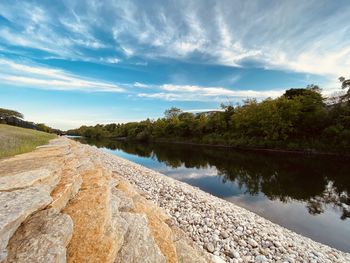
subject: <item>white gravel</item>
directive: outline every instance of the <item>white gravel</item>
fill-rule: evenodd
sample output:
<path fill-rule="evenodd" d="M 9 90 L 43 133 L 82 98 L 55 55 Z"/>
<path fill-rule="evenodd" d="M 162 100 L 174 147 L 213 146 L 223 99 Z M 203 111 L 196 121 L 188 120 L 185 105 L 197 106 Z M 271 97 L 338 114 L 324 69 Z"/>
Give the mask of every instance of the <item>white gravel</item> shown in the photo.
<path fill-rule="evenodd" d="M 217 262 L 311 262 L 350 262 L 350 254 L 342 252 L 323 244 L 314 241 L 271 222 L 247 210 L 229 202 L 213 196 L 187 184 L 173 179 L 154 171 L 114 155 L 103 152 L 94 147 L 86 146 L 96 152 L 96 157 L 110 169 L 116 172 L 124 177 L 139 190 L 143 191 L 146 197 L 165 209 L 172 217 L 175 223 L 181 228 L 200 246 L 213 255 L 213 259 Z"/>

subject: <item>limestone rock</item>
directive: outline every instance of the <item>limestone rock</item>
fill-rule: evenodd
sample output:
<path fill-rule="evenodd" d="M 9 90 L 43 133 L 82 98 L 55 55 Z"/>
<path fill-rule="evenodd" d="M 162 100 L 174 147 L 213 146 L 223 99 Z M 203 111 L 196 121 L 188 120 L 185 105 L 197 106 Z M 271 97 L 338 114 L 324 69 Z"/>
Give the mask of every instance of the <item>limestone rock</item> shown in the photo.
<path fill-rule="evenodd" d="M 161 252 L 165 256 L 167 263 L 172 263 L 177 262 L 176 248 L 173 242 L 173 234 L 170 228 L 166 222 L 170 218 L 159 207 L 147 200 L 135 191 L 135 189 L 123 179 L 119 179 L 118 188 L 117 186 L 116 191 L 121 195 L 128 195 L 132 197 L 133 207 L 133 212 L 146 215 L 148 226 L 155 241 Z"/>
<path fill-rule="evenodd" d="M 123 212 L 122 214 L 123 218 L 127 221 L 129 225 L 128 232 L 126 233 L 124 245 L 119 252 L 115 261 L 115 263 L 122 263 L 126 262 L 131 263 L 137 263 L 141 262 L 146 263 L 151 263 L 166 262 L 165 258 L 156 244 L 154 239 L 148 227 L 148 223 L 145 215 L 134 213 Z"/>
<path fill-rule="evenodd" d="M 0 177 L 0 191 L 11 191 L 25 188 L 36 185 L 43 184 L 50 186 L 52 188 L 58 183 L 59 179 L 55 171 L 43 168 L 32 170 Z"/>
<path fill-rule="evenodd" d="M 175 242 L 177 255 L 179 263 L 206 263 L 207 261 L 200 256 L 195 249 L 194 249 L 183 240 L 181 239 Z"/>
<path fill-rule="evenodd" d="M 110 203 L 111 207 L 112 214 L 111 217 L 111 224 L 109 225 L 109 229 L 106 230 L 107 234 L 110 233 L 114 239 L 118 252 L 119 250 L 122 246 L 124 242 L 124 237 L 128 229 L 129 224 L 128 223 L 121 215 L 119 211 L 120 203 L 120 199 L 118 198 L 114 195 L 112 195 Z M 113 233 L 117 233 L 118 234 L 113 234 Z"/>
<path fill-rule="evenodd" d="M 45 263 L 50 262 L 66 262 L 66 248 L 71 238 L 73 230 L 73 222 L 69 216 L 61 213 L 54 209 L 47 209 L 39 212 L 32 216 L 19 228 L 11 239 L 8 246 L 8 263 L 37 262 Z"/>
<path fill-rule="evenodd" d="M 114 217 L 111 204 L 111 192 L 110 185 L 111 175 L 102 169 L 97 167 L 96 169 L 88 171 L 82 174 L 83 182 L 79 192 L 68 204 L 63 211 L 72 217 L 74 224 L 74 230 L 72 238 L 68 248 L 68 262 L 99 262 L 104 263 L 113 262 L 121 246 L 122 234 L 118 230 L 116 221 L 119 217 Z"/>
<path fill-rule="evenodd" d="M 28 216 L 37 211 L 46 207 L 52 200 L 49 191 L 49 187 L 43 187 L 35 186 L 24 189 L 12 191 L 13 192 L 0 192 L 0 257 L 2 253 L 2 258 L 0 258 L 0 263 L 6 254 L 6 247 L 10 238 L 20 225 Z"/>
<path fill-rule="evenodd" d="M 70 169 L 62 171 L 61 179 L 57 186 L 53 191 L 51 195 L 53 199 L 52 204 L 51 202 L 50 207 L 60 210 L 64 208 L 70 199 L 72 199 L 78 192 L 80 188 L 82 183 L 82 179 L 79 173 L 71 169 Z"/>
<path fill-rule="evenodd" d="M 132 198 L 129 197 L 121 191 L 118 191 L 119 190 L 115 189 L 116 188 L 112 189 L 112 194 L 116 197 L 118 198 L 118 210 L 123 212 L 127 212 L 133 209 L 134 208 L 134 204 Z"/>

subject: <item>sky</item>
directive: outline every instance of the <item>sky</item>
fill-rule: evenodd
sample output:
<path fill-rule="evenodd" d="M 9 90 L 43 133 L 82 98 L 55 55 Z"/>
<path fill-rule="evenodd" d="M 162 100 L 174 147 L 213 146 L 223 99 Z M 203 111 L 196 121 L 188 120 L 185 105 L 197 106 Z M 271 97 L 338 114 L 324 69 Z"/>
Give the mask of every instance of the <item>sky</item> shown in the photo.
<path fill-rule="evenodd" d="M 302 88 L 309 84 L 318 84 L 327 95 L 340 89 L 338 76 L 350 77 L 350 0 L 310 0 L 306 1 L 290 0 L 241 0 L 168 0 L 150 1 L 78 0 L 0 0 L 0 108 L 8 108 L 20 111 L 25 115 L 25 119 L 63 129 L 75 128 L 84 125 L 93 125 L 97 123 L 117 123 L 162 117 L 165 110 L 173 106 L 192 112 L 216 109 L 223 103 L 235 105 L 248 98 L 261 99 L 281 96 L 285 90 L 291 88 Z"/>

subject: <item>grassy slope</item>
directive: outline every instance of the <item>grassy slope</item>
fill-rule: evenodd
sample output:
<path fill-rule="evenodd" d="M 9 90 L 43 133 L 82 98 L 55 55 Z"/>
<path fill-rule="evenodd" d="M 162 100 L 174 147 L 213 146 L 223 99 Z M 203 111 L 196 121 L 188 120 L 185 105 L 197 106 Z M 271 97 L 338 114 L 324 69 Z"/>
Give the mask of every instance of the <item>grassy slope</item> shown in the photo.
<path fill-rule="evenodd" d="M 28 152 L 33 150 L 40 145 L 47 144 L 49 140 L 55 138 L 56 135 L 42 132 L 30 129 L 28 129 L 2 124 L 0 124 L 0 158 L 11 156 L 22 153 Z"/>

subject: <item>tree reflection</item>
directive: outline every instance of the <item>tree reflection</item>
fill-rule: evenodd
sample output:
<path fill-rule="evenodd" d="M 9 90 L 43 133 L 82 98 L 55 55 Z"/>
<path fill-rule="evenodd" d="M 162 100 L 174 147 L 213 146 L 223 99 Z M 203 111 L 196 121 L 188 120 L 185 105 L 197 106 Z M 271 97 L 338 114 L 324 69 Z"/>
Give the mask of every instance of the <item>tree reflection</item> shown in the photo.
<path fill-rule="evenodd" d="M 256 195 L 262 192 L 270 199 L 285 202 L 296 200 L 305 202 L 310 214 L 320 214 L 324 212 L 326 206 L 332 206 L 340 212 L 342 219 L 350 218 L 350 191 L 349 160 L 332 157 L 300 155 L 294 155 L 275 153 L 244 151 L 230 149 L 179 144 L 161 143 L 151 143 L 145 144 L 127 141 L 89 141 L 90 144 L 115 150 L 118 149 L 130 154 L 155 159 L 173 168 L 181 167 L 203 169 L 215 167 L 224 183 L 236 182 L 240 188 L 246 189 L 250 195 Z"/>

